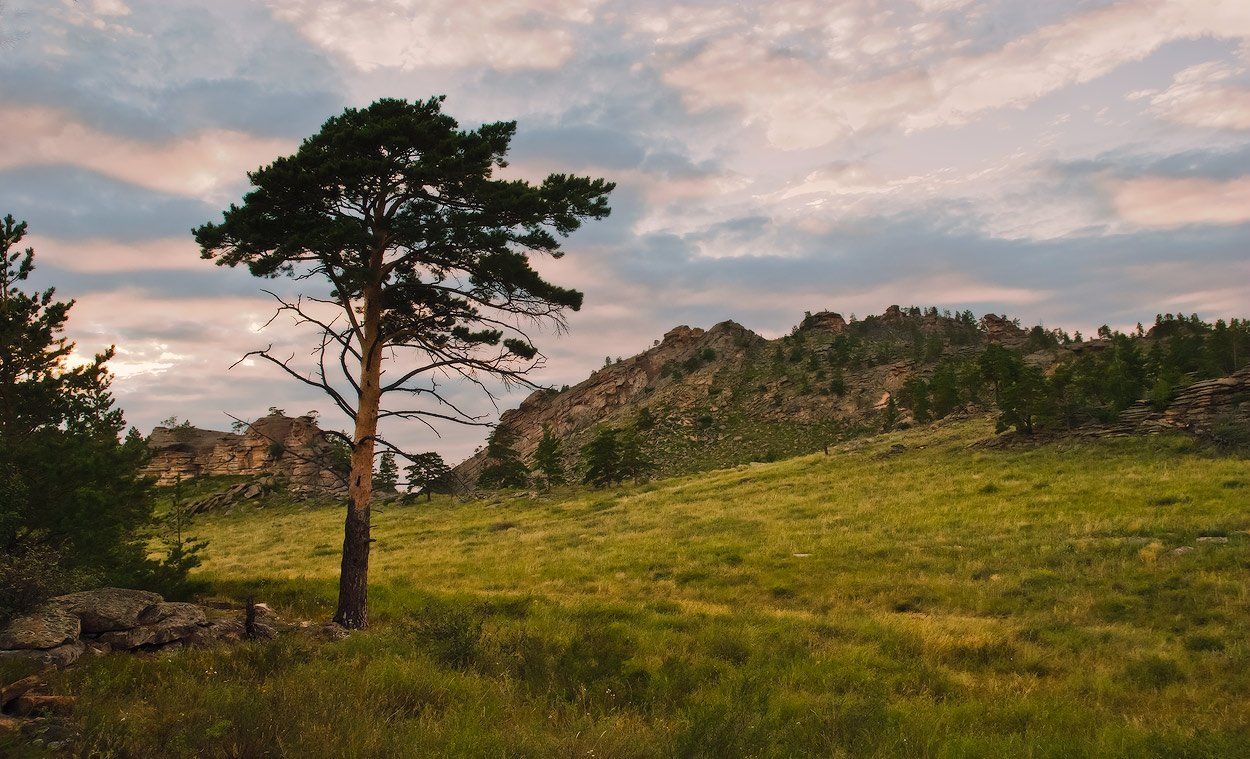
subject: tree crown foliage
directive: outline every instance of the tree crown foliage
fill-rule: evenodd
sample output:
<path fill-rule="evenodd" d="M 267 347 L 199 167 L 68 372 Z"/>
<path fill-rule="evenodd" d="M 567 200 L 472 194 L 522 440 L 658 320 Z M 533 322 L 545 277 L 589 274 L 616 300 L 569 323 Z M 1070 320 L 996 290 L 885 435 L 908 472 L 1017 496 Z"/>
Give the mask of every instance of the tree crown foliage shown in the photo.
<path fill-rule="evenodd" d="M 517 381 L 532 364 L 538 350 L 515 319 L 559 318 L 562 310 L 581 308 L 582 293 L 547 282 L 531 265 L 530 254 L 563 256 L 559 239 L 577 229 L 584 219 L 608 216 L 607 196 L 615 185 L 600 179 L 553 173 L 537 186 L 523 180 L 497 178 L 515 131 L 515 122 L 494 122 L 466 131 L 441 110 L 442 96 L 419 102 L 385 99 L 331 118 L 293 154 L 248 174 L 253 186 L 241 205 L 231 205 L 220 223 L 203 225 L 194 231 L 204 257 L 226 266 L 245 265 L 256 276 L 324 277 L 330 288 L 328 302 L 343 309 L 342 321 L 323 322 L 300 304 L 288 304 L 300 319 L 327 328 L 341 364 L 367 351 L 414 347 L 430 359 L 395 378 L 383 391 L 405 390 L 420 373 L 436 370 L 492 373 Z M 363 297 L 378 295 L 381 325 L 375 342 L 363 334 Z M 331 393 L 348 414 L 356 412 L 346 393 Z M 450 417 L 463 422 L 466 416 L 445 402 Z M 442 400 L 428 385 L 416 392 Z M 323 347 L 320 379 L 326 380 Z M 414 416 L 439 416 L 428 412 L 410 411 Z"/>
<path fill-rule="evenodd" d="M 76 346 L 63 336 L 73 301 L 57 301 L 54 288 L 34 292 L 23 288 L 35 268 L 33 248 L 19 248 L 28 226 L 7 215 L 0 224 L 0 551 L 5 557 L 0 563 L 0 612 L 74 584 L 103 581 L 160 587 L 161 579 L 179 580 L 184 570 L 148 560 L 146 538 L 153 517 L 148 482 L 137 475 L 147 456 L 145 443 L 135 430 L 121 440 L 126 423 L 109 390 L 111 376 L 105 364 L 115 353 L 111 347 L 77 366 L 69 362 Z"/>

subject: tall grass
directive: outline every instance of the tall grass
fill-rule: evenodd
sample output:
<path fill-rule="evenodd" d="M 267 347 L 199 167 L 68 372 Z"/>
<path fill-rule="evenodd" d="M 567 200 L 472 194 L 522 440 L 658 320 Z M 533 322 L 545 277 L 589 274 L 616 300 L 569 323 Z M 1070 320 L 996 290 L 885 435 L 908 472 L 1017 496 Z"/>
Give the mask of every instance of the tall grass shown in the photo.
<path fill-rule="evenodd" d="M 81 751 L 120 756 L 1241 756 L 1250 755 L 1250 467 L 1244 459 L 1210 456 L 1175 438 L 1069 442 L 1032 449 L 986 450 L 968 447 L 989 429 L 978 420 L 847 444 L 835 452 L 616 489 L 384 507 L 376 517 L 371 629 L 334 644 L 299 634 L 231 647 L 105 658 L 63 674 L 56 687 L 83 696 L 73 719 L 82 729 Z M 219 596 L 237 599 L 253 592 L 290 619 L 324 620 L 332 607 L 341 526 L 339 510 L 288 505 L 211 516 L 196 524 L 210 545 L 203 572 Z"/>

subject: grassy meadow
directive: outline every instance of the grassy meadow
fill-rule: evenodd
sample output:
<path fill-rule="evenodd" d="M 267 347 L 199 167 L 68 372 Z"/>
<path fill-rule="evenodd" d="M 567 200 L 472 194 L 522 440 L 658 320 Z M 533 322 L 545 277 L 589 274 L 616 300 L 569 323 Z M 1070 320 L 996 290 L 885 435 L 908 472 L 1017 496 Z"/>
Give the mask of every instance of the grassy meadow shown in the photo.
<path fill-rule="evenodd" d="M 1250 461 L 1208 453 L 1181 438 L 1074 441 L 1000 450 L 969 446 L 992 433 L 992 423 L 978 419 L 847 443 L 832 452 L 607 490 L 508 495 L 465 503 L 448 497 L 380 508 L 375 518 L 371 628 L 336 644 L 291 631 L 270 642 L 98 659 L 58 675 L 57 689 L 81 695 L 73 720 L 83 734 L 77 750 L 104 756 L 576 756 L 580 757 L 1011 756 L 1248 756 L 1250 746 Z M 238 600 L 253 592 L 289 621 L 325 621 L 333 606 L 342 520 L 338 508 L 277 504 L 199 518 L 193 531 L 210 542 L 201 575 L 217 598 Z"/>

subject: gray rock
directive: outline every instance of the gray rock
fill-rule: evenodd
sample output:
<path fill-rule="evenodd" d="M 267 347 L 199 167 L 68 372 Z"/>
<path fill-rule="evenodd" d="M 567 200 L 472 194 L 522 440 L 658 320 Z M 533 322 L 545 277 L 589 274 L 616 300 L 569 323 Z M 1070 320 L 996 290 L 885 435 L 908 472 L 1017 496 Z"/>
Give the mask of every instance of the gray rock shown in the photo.
<path fill-rule="evenodd" d="M 119 649 L 132 649 L 148 646 L 159 646 L 184 639 L 196 637 L 208 623 L 204 609 L 194 604 L 166 602 L 151 607 L 140 616 L 138 626 L 128 630 L 118 630 L 100 634 L 99 640 Z"/>
<path fill-rule="evenodd" d="M 0 650 L 0 660 L 18 660 L 33 661 L 45 666 L 64 667 L 73 663 L 79 659 L 86 649 L 85 644 L 79 640 L 74 640 L 61 645 L 46 649 L 30 649 Z"/>
<path fill-rule="evenodd" d="M 1201 536 L 1197 538 L 1197 542 L 1202 543 L 1208 543 L 1225 544 L 1229 542 L 1229 538 L 1225 536 Z"/>
<path fill-rule="evenodd" d="M 143 614 L 153 607 L 163 602 L 163 598 L 158 594 L 145 591 L 116 588 L 102 588 L 95 590 L 74 593 L 52 599 L 54 603 L 80 619 L 83 633 L 93 635 L 113 631 L 130 629 L 138 625 Z"/>
<path fill-rule="evenodd" d="M 234 619 L 220 619 L 211 621 L 208 625 L 199 627 L 196 631 L 182 640 L 189 645 L 206 645 L 218 642 L 239 642 L 246 637 L 243 621 Z"/>
<path fill-rule="evenodd" d="M 7 627 L 0 631 L 0 649 L 50 649 L 77 639 L 80 633 L 80 623 L 78 617 L 55 605 L 47 605 L 28 615 L 14 619 Z"/>

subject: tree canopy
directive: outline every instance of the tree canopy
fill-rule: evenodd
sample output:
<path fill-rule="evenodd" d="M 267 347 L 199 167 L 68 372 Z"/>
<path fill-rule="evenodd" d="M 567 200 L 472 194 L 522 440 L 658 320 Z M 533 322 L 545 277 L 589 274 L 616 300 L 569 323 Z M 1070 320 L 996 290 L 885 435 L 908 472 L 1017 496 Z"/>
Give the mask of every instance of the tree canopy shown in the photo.
<path fill-rule="evenodd" d="M 146 445 L 134 430 L 122 441 L 125 421 L 110 392 L 111 375 L 105 366 L 114 353 L 111 347 L 84 362 L 70 362 L 76 346 L 63 336 L 74 301 L 57 301 L 53 287 L 40 291 L 24 288 L 35 267 L 33 249 L 20 247 L 28 226 L 7 215 L 0 226 L 0 555 L 0 614 L 88 581 L 159 587 L 162 577 L 179 581 L 185 566 L 163 566 L 148 559 L 146 540 L 153 516 L 148 482 L 137 474 L 146 458 Z"/>
<path fill-rule="evenodd" d="M 516 122 L 492 122 L 467 131 L 442 110 L 442 96 L 416 102 L 387 98 L 331 118 L 294 153 L 248 174 L 253 190 L 223 213 L 223 220 L 194 230 L 203 257 L 225 266 L 245 266 L 257 277 L 292 276 L 310 288 L 294 298 L 272 292 L 279 310 L 314 332 L 311 367 L 265 349 L 248 354 L 274 364 L 295 380 L 321 389 L 354 422 L 349 495 L 337 621 L 349 627 L 365 627 L 369 538 L 368 516 L 374 455 L 379 448 L 405 454 L 379 434 L 379 420 L 415 420 L 431 426 L 440 421 L 486 425 L 489 421 L 456 403 L 445 391 L 446 379 L 461 379 L 491 395 L 490 379 L 533 386 L 527 375 L 543 362 L 528 330 L 544 322 L 563 329 L 565 312 L 582 306 L 582 293 L 546 281 L 532 265 L 532 256 L 562 257 L 561 240 L 587 220 L 607 217 L 610 181 L 553 173 L 539 183 L 498 177 L 516 129 Z M 407 399 L 393 406 L 381 402 L 391 396 Z"/>

